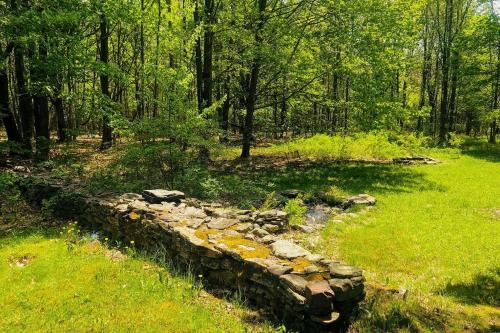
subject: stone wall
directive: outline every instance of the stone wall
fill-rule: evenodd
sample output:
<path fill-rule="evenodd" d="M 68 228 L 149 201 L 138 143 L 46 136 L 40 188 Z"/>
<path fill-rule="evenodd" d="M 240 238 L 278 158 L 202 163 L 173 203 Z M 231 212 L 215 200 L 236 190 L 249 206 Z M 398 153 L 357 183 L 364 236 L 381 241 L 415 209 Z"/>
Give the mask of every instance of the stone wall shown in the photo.
<path fill-rule="evenodd" d="M 82 225 L 108 233 L 110 236 L 146 250 L 152 250 L 162 247 L 173 261 L 181 266 L 191 269 L 211 285 L 239 291 L 254 304 L 269 311 L 289 328 L 303 332 L 338 331 L 345 326 L 354 309 L 364 296 L 364 279 L 360 269 L 329 260 L 306 250 L 287 239 L 283 233 L 288 230 L 288 216 L 283 212 L 276 210 L 264 212 L 241 210 L 203 202 L 196 199 L 186 198 L 181 192 L 159 191 L 146 191 L 141 195 L 132 193 L 119 196 L 91 197 L 79 194 L 75 188 L 27 177 L 20 185 L 25 196 L 35 202 L 49 199 L 54 212 L 62 218 L 75 219 Z"/>

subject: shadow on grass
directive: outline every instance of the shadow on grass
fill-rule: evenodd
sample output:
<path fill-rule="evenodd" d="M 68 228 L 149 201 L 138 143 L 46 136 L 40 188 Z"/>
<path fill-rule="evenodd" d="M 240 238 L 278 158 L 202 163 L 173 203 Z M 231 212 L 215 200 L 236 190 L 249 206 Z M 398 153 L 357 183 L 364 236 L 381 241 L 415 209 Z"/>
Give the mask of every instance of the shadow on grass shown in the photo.
<path fill-rule="evenodd" d="M 263 181 L 274 184 L 278 191 L 289 189 L 299 189 L 310 192 L 325 190 L 334 185 L 352 193 L 360 193 L 364 192 L 379 193 L 398 193 L 428 190 L 436 190 L 443 191 L 447 189 L 444 186 L 426 179 L 425 175 L 414 168 L 390 165 L 378 165 L 343 163 L 331 163 L 329 164 L 320 164 L 305 168 L 289 168 L 279 171 L 269 171 L 262 174 L 253 173 L 252 176 Z"/>
<path fill-rule="evenodd" d="M 492 162 L 500 162 L 500 144 L 490 144 L 484 141 L 469 139 L 464 145 L 462 151 L 463 154 L 479 159 L 481 159 Z"/>
<path fill-rule="evenodd" d="M 454 298 L 459 302 L 471 305 L 481 305 L 500 306 L 500 268 L 498 267 L 486 273 L 477 274 L 470 283 L 460 283 L 456 284 L 448 283 L 448 285 L 438 292 L 445 296 L 449 296 Z"/>

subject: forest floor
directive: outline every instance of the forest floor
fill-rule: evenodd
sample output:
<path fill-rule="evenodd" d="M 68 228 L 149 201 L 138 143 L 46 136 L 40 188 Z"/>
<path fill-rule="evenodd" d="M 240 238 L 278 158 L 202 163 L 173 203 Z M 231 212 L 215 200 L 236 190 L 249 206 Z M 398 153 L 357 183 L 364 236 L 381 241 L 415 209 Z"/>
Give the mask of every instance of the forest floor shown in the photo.
<path fill-rule="evenodd" d="M 231 148 L 218 151 L 216 167 L 192 166 L 193 172 L 173 186 L 192 195 L 249 207 L 259 205 L 268 194 L 296 188 L 308 192 L 327 191 L 334 186 L 347 194 L 369 193 L 377 198 L 377 207 L 366 213 L 354 213 L 343 219 L 333 218 L 322 232 L 302 236 L 303 245 L 323 254 L 363 267 L 367 278 L 368 294 L 352 327 L 351 332 L 489 332 L 500 331 L 500 211 L 500 145 L 493 146 L 477 141 L 469 141 L 459 149 L 403 149 L 396 145 L 368 140 L 319 138 L 258 148 L 258 157 L 245 164 L 232 161 L 237 152 Z M 173 276 L 180 289 L 173 288 L 156 272 L 160 268 L 146 259 L 129 257 L 123 261 L 115 262 L 106 257 L 107 247 L 99 245 L 96 254 L 86 249 L 92 242 L 80 244 L 76 251 L 66 249 L 65 242 L 58 234 L 35 233 L 3 237 L 0 243 L 0 264 L 9 268 L 0 272 L 0 285 L 12 285 L 8 293 L 0 287 L 0 299 L 14 305 L 0 310 L 0 328 L 18 327 L 21 316 L 35 308 L 38 300 L 49 297 L 52 306 L 42 308 L 46 327 L 50 328 L 58 322 L 85 327 L 98 327 L 109 324 L 117 330 L 130 328 L 132 320 L 149 324 L 172 327 L 175 332 L 192 331 L 267 331 L 272 329 L 268 323 L 250 324 L 252 316 L 242 307 L 217 299 L 210 302 L 195 296 L 201 292 L 189 278 Z M 58 147 L 43 168 L 60 178 L 82 178 L 82 185 L 91 192 L 111 191 L 122 192 L 165 186 L 155 164 L 148 165 L 143 157 L 137 157 L 137 146 L 123 144 L 104 153 L 95 151 L 95 137 L 83 137 L 80 141 Z M 390 158 L 413 154 L 425 154 L 441 160 L 439 165 L 400 166 L 387 163 Z M 123 320 L 108 318 L 108 322 L 99 322 L 95 308 L 117 308 Z M 304 163 L 280 163 L 286 152 L 299 152 Z M 21 275 L 16 271 L 19 260 L 28 262 Z M 41 278 L 42 294 L 30 295 Z M 78 315 L 67 309 L 81 306 L 85 315 Z M 50 299 L 55 290 L 62 290 L 63 297 Z M 34 317 L 26 321 L 27 329 L 37 324 Z M 178 306 L 184 302 L 189 309 L 181 313 Z M 344 162 L 360 158 L 365 159 L 364 163 Z M 99 276 L 103 278 L 98 287 L 92 289 Z M 237 309 L 224 315 L 227 306 Z M 213 170 L 228 164 L 223 172 Z M 50 261 L 60 261 L 60 265 L 50 265 Z M 187 318 L 186 311 L 197 315 Z M 156 267 L 144 271 L 144 265 Z M 80 265 L 67 265 L 75 260 Z M 101 291 L 109 289 L 109 295 Z"/>

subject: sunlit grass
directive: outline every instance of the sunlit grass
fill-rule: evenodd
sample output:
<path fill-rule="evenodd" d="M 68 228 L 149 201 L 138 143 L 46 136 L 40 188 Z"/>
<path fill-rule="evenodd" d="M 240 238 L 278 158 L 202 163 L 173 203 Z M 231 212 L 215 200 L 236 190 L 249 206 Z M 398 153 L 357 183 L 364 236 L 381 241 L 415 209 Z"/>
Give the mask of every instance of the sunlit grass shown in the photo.
<path fill-rule="evenodd" d="M 86 332 L 95 331 L 118 332 L 223 332 L 270 331 L 270 326 L 245 323 L 245 311 L 236 305 L 208 296 L 200 297 L 200 287 L 188 276 L 177 276 L 148 260 L 128 256 L 122 261 L 114 261 L 106 256 L 107 248 L 99 243 L 87 241 L 70 250 L 64 240 L 53 235 L 35 234 L 0 238 L 0 332 Z"/>
<path fill-rule="evenodd" d="M 378 303 L 378 313 L 393 311 L 395 304 L 413 320 L 412 326 L 423 322 L 412 311 L 418 313 L 425 304 L 422 299 L 426 300 L 428 307 L 442 309 L 443 313 L 435 318 L 445 321 L 443 328 L 458 332 L 464 330 L 467 323 L 474 327 L 498 327 L 500 316 L 500 248 L 499 216 L 495 212 L 500 209 L 500 165 L 497 161 L 498 148 L 490 148 L 490 153 L 480 154 L 472 149 L 461 156 L 441 154 L 442 164 L 435 166 L 406 167 L 410 171 L 421 174 L 422 181 L 435 186 L 420 186 L 402 181 L 398 191 L 383 190 L 372 186 L 370 193 L 378 198 L 377 209 L 341 224 L 332 222 L 324 232 L 322 240 L 315 249 L 364 268 L 370 283 L 405 288 L 415 297 L 407 302 Z M 370 319 L 364 323 L 370 325 Z"/>
<path fill-rule="evenodd" d="M 300 156 L 315 159 L 351 159 L 384 160 L 390 159 L 395 157 L 412 156 L 428 153 L 431 149 L 425 147 L 430 138 L 422 137 L 417 137 L 411 134 L 393 134 L 389 132 L 375 132 L 371 133 L 359 133 L 355 135 L 347 136 L 338 135 L 330 136 L 323 134 L 318 134 L 308 138 L 301 138 L 271 145 L 270 147 L 257 147 L 252 149 L 252 155 L 285 155 L 286 153 L 299 152 Z M 229 148 L 224 148 L 215 152 L 215 156 L 226 158 L 235 158 L 239 156 L 240 150 L 237 146 Z"/>

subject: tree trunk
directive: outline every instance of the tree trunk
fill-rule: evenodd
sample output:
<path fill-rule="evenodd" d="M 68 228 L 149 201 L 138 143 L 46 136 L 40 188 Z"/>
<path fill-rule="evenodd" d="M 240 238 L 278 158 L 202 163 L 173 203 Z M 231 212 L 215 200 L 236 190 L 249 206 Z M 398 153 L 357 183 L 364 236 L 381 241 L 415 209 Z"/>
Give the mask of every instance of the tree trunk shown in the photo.
<path fill-rule="evenodd" d="M 241 158 L 244 159 L 248 158 L 250 155 L 251 142 L 253 133 L 253 127 L 255 106 L 257 95 L 257 88 L 259 77 L 261 62 L 261 56 L 258 52 L 254 58 L 251 68 L 248 87 L 247 85 L 246 112 L 243 133 L 243 140 Z M 259 21 L 255 33 L 256 50 L 259 51 L 262 41 L 261 31 L 264 24 L 264 14 L 267 4 L 267 0 L 258 0 L 259 10 Z"/>
<path fill-rule="evenodd" d="M 203 103 L 203 107 L 206 108 L 211 107 L 213 102 L 213 82 L 212 78 L 213 64 L 213 43 L 214 35 L 212 26 L 215 22 L 215 9 L 214 0 L 205 0 L 204 13 L 204 28 L 203 73 L 202 72 L 203 80 L 203 91 L 202 95 Z"/>
<path fill-rule="evenodd" d="M 108 29 L 107 19 L 105 14 L 101 14 L 100 23 L 100 61 L 106 66 L 109 60 Z M 106 149 L 112 146 L 112 130 L 109 123 L 110 119 L 109 118 L 107 107 L 104 111 L 102 129 L 101 149 Z M 101 92 L 106 100 L 104 104 L 109 105 L 111 98 L 109 88 L 109 78 L 105 68 L 104 72 L 100 73 Z"/>
<path fill-rule="evenodd" d="M 451 53 L 451 39 L 453 19 L 453 0 L 446 0 L 445 19 L 444 33 L 443 33 L 441 50 L 442 54 L 442 70 L 441 95 L 440 112 L 439 135 L 439 144 L 446 144 L 448 140 L 448 122 L 449 90 L 450 55 Z"/>
<path fill-rule="evenodd" d="M 5 67 L 0 70 L 0 117 L 4 124 L 6 129 L 8 141 L 12 143 L 21 143 L 22 139 L 19 131 L 13 114 L 10 108 L 9 99 L 9 82 L 7 72 Z"/>
<path fill-rule="evenodd" d="M 492 109 L 495 111 L 498 110 L 498 103 L 500 92 L 500 36 L 498 36 L 497 45 L 498 43 L 497 54 L 497 63 L 496 67 L 494 84 Z M 497 118 L 494 118 L 491 123 L 490 126 L 489 142 L 495 145 L 496 141 L 496 137 L 498 130 Z"/>
<path fill-rule="evenodd" d="M 454 131 L 456 113 L 457 111 L 457 99 L 458 79 L 459 59 L 459 55 L 457 51 L 454 51 L 453 54 L 452 66 L 451 85 L 451 90 L 449 106 L 449 122 L 448 127 L 450 131 Z"/>
<path fill-rule="evenodd" d="M 24 75 L 24 62 L 23 49 L 20 45 L 16 45 L 14 49 L 14 57 L 15 71 L 19 98 L 19 109 L 21 121 L 22 143 L 23 155 L 27 156 L 31 156 L 32 150 L 32 141 L 34 130 L 34 113 L 31 95 L 27 88 Z"/>
<path fill-rule="evenodd" d="M 202 56 L 201 37 L 196 38 L 195 50 L 195 54 L 196 76 L 196 86 L 197 100 L 198 110 L 201 115 L 203 108 L 203 61 Z M 201 19 L 199 5 L 199 0 L 195 0 L 194 21 L 197 26 L 201 25 Z"/>
<path fill-rule="evenodd" d="M 38 90 L 35 94 L 34 99 L 35 130 L 36 146 L 36 157 L 40 160 L 47 160 L 49 156 L 50 145 L 49 116 L 48 97 L 46 92 Z M 47 58 L 47 50 L 42 40 L 39 49 L 39 60 L 41 63 L 45 63 Z M 40 83 L 47 81 L 47 76 L 43 74 L 43 68 L 40 73 L 34 73 L 35 79 Z"/>

